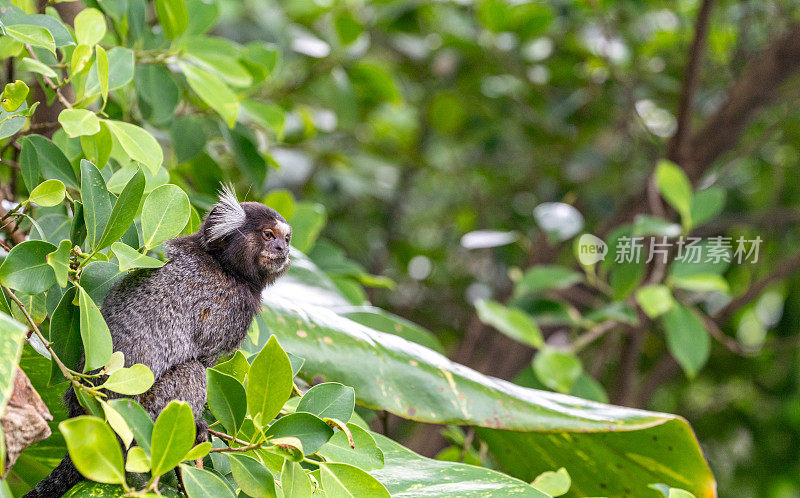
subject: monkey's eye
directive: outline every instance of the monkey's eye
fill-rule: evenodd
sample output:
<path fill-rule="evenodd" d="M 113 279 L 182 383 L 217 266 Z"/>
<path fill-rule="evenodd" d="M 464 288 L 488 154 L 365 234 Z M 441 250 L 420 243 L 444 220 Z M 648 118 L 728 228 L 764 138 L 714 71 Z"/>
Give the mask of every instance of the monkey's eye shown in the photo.
<path fill-rule="evenodd" d="M 290 242 L 291 238 L 291 235 L 287 235 L 285 238 L 286 242 Z"/>
<path fill-rule="evenodd" d="M 265 230 L 262 234 L 265 240 L 271 240 L 275 238 L 274 233 L 270 230 Z"/>

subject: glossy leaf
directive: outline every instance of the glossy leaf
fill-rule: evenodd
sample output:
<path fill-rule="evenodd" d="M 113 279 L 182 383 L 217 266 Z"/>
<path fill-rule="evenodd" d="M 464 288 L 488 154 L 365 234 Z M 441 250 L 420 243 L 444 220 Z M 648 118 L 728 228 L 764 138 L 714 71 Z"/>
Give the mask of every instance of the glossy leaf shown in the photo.
<path fill-rule="evenodd" d="M 66 441 L 70 456 L 76 468 L 85 476 L 95 481 L 111 484 L 124 484 L 125 476 L 122 452 L 115 436 L 111 429 L 100 419 L 90 416 L 79 416 L 60 423 L 59 427 Z"/>
<path fill-rule="evenodd" d="M 22 292 L 37 294 L 46 290 L 56 283 L 55 273 L 47 261 L 47 255 L 56 250 L 56 246 L 47 242 L 38 240 L 28 240 L 14 246 L 8 254 L 0 267 L 0 281 L 3 285 Z"/>
<path fill-rule="evenodd" d="M 190 207 L 189 200 L 185 192 L 177 186 L 168 184 L 157 188 L 150 193 L 144 203 L 141 217 L 144 240 L 144 246 L 149 249 L 154 247 L 166 240 L 180 234 L 190 217 Z"/>
<path fill-rule="evenodd" d="M 676 164 L 663 160 L 656 166 L 655 177 L 656 184 L 660 193 L 681 216 L 684 226 L 688 227 L 692 226 L 691 208 L 692 200 L 692 190 L 690 182 L 683 171 Z"/>
<path fill-rule="evenodd" d="M 253 457 L 232 453 L 228 455 L 232 473 L 236 482 L 244 493 L 254 498 L 273 498 L 277 496 L 276 492 L 274 479 L 271 473 L 266 467 Z"/>
<path fill-rule="evenodd" d="M 525 498 L 544 498 L 548 496 L 522 481 L 490 469 L 460 463 L 443 461 L 426 458 L 379 434 L 371 433 L 385 457 L 385 464 L 382 469 L 370 471 L 371 475 L 378 479 L 389 491 L 394 496 L 423 496 L 437 498 L 447 498 L 456 496 L 466 498 L 498 498 L 510 496 Z"/>
<path fill-rule="evenodd" d="M 635 294 L 638 304 L 648 317 L 655 318 L 665 313 L 671 309 L 674 303 L 671 291 L 665 285 L 652 285 L 639 288 Z"/>
<path fill-rule="evenodd" d="M 151 457 L 152 475 L 157 476 L 169 471 L 181 462 L 194 445 L 196 430 L 191 408 L 187 403 L 180 401 L 172 401 L 161 412 L 155 422 L 152 435 Z"/>
<path fill-rule="evenodd" d="M 349 420 L 353 412 L 355 401 L 355 393 L 352 387 L 347 386 L 337 383 L 328 382 L 314 386 L 305 393 L 297 405 L 296 411 L 310 413 L 322 419 L 327 418 L 337 419 L 345 422 Z"/>
<path fill-rule="evenodd" d="M 677 416 L 598 404 L 567 396 L 528 389 L 485 376 L 450 361 L 439 354 L 395 336 L 377 332 L 337 315 L 331 309 L 306 303 L 315 296 L 301 287 L 282 287 L 281 280 L 266 296 L 264 318 L 289 351 L 306 360 L 300 376 L 340 382 L 355 387 L 359 403 L 372 408 L 383 409 L 413 420 L 491 428 L 490 433 L 508 430 L 521 440 L 530 441 L 526 456 L 538 452 L 536 444 L 548 449 L 553 445 L 546 439 L 556 432 L 573 438 L 579 435 L 589 450 L 600 454 L 615 453 L 628 440 L 645 441 L 653 435 L 669 443 L 655 445 L 637 444 L 614 459 L 619 466 L 605 467 L 602 459 L 596 461 L 583 475 L 572 472 L 576 456 L 571 449 L 558 453 L 551 466 L 544 466 L 536 459 L 512 457 L 521 462 L 510 467 L 520 477 L 529 482 L 542 472 L 561 465 L 569 469 L 576 488 L 599 495 L 607 494 L 599 486 L 595 473 L 628 484 L 631 489 L 643 491 L 654 478 L 649 467 L 642 467 L 641 462 L 669 460 L 658 472 L 664 482 L 675 482 L 675 475 L 686 476 L 698 496 L 706 496 L 714 481 L 688 424 Z M 375 371 L 399 372 L 395 375 L 382 375 L 376 382 Z M 361 365 L 357 370 L 349 367 L 353 364 Z"/>
<path fill-rule="evenodd" d="M 93 8 L 86 8 L 81 10 L 75 18 L 74 22 L 75 28 L 75 34 L 77 39 L 77 43 L 91 46 L 100 42 L 106 32 L 106 24 L 105 17 L 101 11 Z"/>
<path fill-rule="evenodd" d="M 274 438 L 293 437 L 299 439 L 302 445 L 303 451 L 306 455 L 313 454 L 318 450 L 332 437 L 333 431 L 328 425 L 319 418 L 313 415 L 306 413 L 293 413 L 285 416 L 277 420 L 266 430 L 265 435 L 269 438 Z"/>
<path fill-rule="evenodd" d="M 71 252 L 72 246 L 69 240 L 62 240 L 57 249 L 46 256 L 47 263 L 53 268 L 54 274 L 57 282 L 61 287 L 65 287 L 67 285 L 69 273 L 69 257 Z"/>
<path fill-rule="evenodd" d="M 188 26 L 189 21 L 189 17 L 185 0 L 156 0 L 155 4 L 158 17 L 165 34 L 168 39 L 174 39 L 183 33 Z"/>
<path fill-rule="evenodd" d="M 85 160 L 81 160 L 81 199 L 83 203 L 83 211 L 87 232 L 87 238 L 91 246 L 96 249 L 110 217 L 112 209 L 111 199 L 102 175 L 95 165 Z"/>
<path fill-rule="evenodd" d="M 4 30 L 7 35 L 21 43 L 43 48 L 55 54 L 55 41 L 52 35 L 47 29 L 41 26 L 20 24 L 18 25 L 6 26 Z"/>
<path fill-rule="evenodd" d="M 114 136 L 115 136 L 125 151 L 131 158 L 144 164 L 154 173 L 157 171 L 163 161 L 163 152 L 161 147 L 152 135 L 142 128 L 132 124 L 119 121 L 106 120 L 105 122 Z"/>
<path fill-rule="evenodd" d="M 30 194 L 29 201 L 43 207 L 51 207 L 60 204 L 64 199 L 66 191 L 63 183 L 59 180 L 51 179 L 52 180 L 47 180 L 38 185 Z"/>
<path fill-rule="evenodd" d="M 281 485 L 283 492 L 285 498 L 300 498 L 307 497 L 312 495 L 312 485 L 310 480 L 303 468 L 298 463 L 287 460 L 284 461 L 281 473 Z"/>
<path fill-rule="evenodd" d="M 64 109 L 59 115 L 58 120 L 62 127 L 69 137 L 77 137 L 85 135 L 94 135 L 100 131 L 100 122 L 95 113 L 85 109 Z"/>
<path fill-rule="evenodd" d="M 95 303 L 102 303 L 107 293 L 116 282 L 125 276 L 118 271 L 118 265 L 113 263 L 102 261 L 95 261 L 86 265 L 81 274 L 79 282 L 81 286 L 89 295 Z"/>
<path fill-rule="evenodd" d="M 136 268 L 157 268 L 163 266 L 164 262 L 141 253 L 121 242 L 116 242 L 112 245 L 111 249 L 119 262 L 119 271 L 124 272 Z"/>
<path fill-rule="evenodd" d="M 247 409 L 247 399 L 244 386 L 234 377 L 213 369 L 206 369 L 208 406 L 214 415 L 231 435 L 237 434 L 246 415 Z"/>
<path fill-rule="evenodd" d="M 182 474 L 184 487 L 189 498 L 206 498 L 210 497 L 219 498 L 236 498 L 236 496 L 222 479 L 222 478 L 215 474 L 206 470 L 200 469 L 187 465 L 181 465 L 180 467 Z"/>
<path fill-rule="evenodd" d="M 15 377 L 15 372 L 20 356 L 22 350 L 22 346 L 26 336 L 27 327 L 23 325 L 4 312 L 0 312 L 0 414 L 2 414 L 13 390 L 13 384 Z"/>
<path fill-rule="evenodd" d="M 40 173 L 47 179 L 59 179 L 68 187 L 77 189 L 79 185 L 77 177 L 69 161 L 61 150 L 51 141 L 40 135 L 30 135 L 20 139 L 19 143 L 22 147 L 20 164 L 26 184 L 31 191 L 37 184 Z"/>
<path fill-rule="evenodd" d="M 139 404 L 128 398 L 111 399 L 108 403 L 125 419 L 128 426 L 131 430 L 137 443 L 146 453 L 149 456 L 151 452 L 151 445 L 154 423 L 146 411 Z"/>
<path fill-rule="evenodd" d="M 275 337 L 270 337 L 263 348 L 252 362 L 247 377 L 246 393 L 249 413 L 259 425 L 264 426 L 278 414 L 291 393 L 293 377 L 289 359 Z"/>
<path fill-rule="evenodd" d="M 372 435 L 364 429 L 350 422 L 347 426 L 352 435 L 355 448 L 352 448 L 346 434 L 342 431 L 337 431 L 331 438 L 317 453 L 322 456 L 328 461 L 345 463 L 349 463 L 367 471 L 383 468 L 385 459 L 383 453 L 376 443 Z"/>
<path fill-rule="evenodd" d="M 120 394 L 129 395 L 135 395 L 143 393 L 149 389 L 153 385 L 154 379 L 153 373 L 147 366 L 140 364 L 135 364 L 128 368 L 122 368 L 111 373 L 101 387 Z"/>
<path fill-rule="evenodd" d="M 201 68 L 185 63 L 180 63 L 179 65 L 189 84 L 192 89 L 200 98 L 220 115 L 229 128 L 233 127 L 236 121 L 239 110 L 239 102 L 235 94 L 215 75 Z"/>
<path fill-rule="evenodd" d="M 112 341 L 109 329 L 99 309 L 85 289 L 79 286 L 80 324 L 80 331 L 85 354 L 84 372 L 99 368 L 106 364 L 112 353 Z"/>
<path fill-rule="evenodd" d="M 391 496 L 385 486 L 368 473 L 352 465 L 340 463 L 327 463 L 320 465 L 320 472 L 325 493 L 327 498 L 352 498 L 366 496 L 373 498 L 389 497 Z"/>
<path fill-rule="evenodd" d="M 551 265 L 536 266 L 525 272 L 520 282 L 518 282 L 515 288 L 515 294 L 520 295 L 537 293 L 549 289 L 564 289 L 573 285 L 582 280 L 582 276 L 578 273 L 566 267 Z"/>
<path fill-rule="evenodd" d="M 97 245 L 97 249 L 102 249 L 110 245 L 125 234 L 133 222 L 138 210 L 141 199 L 145 186 L 145 178 L 142 170 L 137 170 L 136 172 L 126 185 L 115 202 L 110 214 L 104 230 Z"/>

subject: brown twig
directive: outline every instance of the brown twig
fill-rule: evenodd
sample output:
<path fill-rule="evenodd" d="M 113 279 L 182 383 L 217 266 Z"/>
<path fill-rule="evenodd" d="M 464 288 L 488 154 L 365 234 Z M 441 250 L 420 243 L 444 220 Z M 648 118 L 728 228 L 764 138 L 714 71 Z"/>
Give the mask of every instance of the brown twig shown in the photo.
<path fill-rule="evenodd" d="M 703 0 L 700 8 L 695 26 L 695 32 L 689 53 L 689 58 L 682 83 L 682 87 L 677 119 L 677 125 L 676 132 L 671 142 L 668 155 L 671 160 L 680 163 L 686 140 L 690 133 L 692 111 L 694 98 L 698 84 L 700 70 L 705 53 L 709 22 L 712 9 L 715 0 Z"/>
<path fill-rule="evenodd" d="M 575 339 L 572 344 L 570 349 L 574 352 L 578 352 L 591 343 L 600 338 L 607 332 L 611 330 L 618 325 L 618 322 L 610 320 L 598 324 L 586 332 Z"/>
<path fill-rule="evenodd" d="M 743 306 L 761 295 L 761 293 L 774 283 L 783 279 L 800 270 L 800 254 L 779 263 L 772 272 L 764 278 L 750 286 L 742 295 L 732 300 L 723 308 L 714 315 L 714 319 L 720 323 L 724 323 L 739 309 Z"/>
<path fill-rule="evenodd" d="M 56 93 L 57 97 L 64 107 L 68 109 L 72 109 L 72 105 L 69 100 L 65 98 L 61 92 L 60 87 L 47 76 L 41 75 L 45 83 Z M 35 61 L 40 62 L 38 58 L 30 45 L 26 44 L 25 46 L 28 52 Z"/>
<path fill-rule="evenodd" d="M 225 440 L 235 442 L 244 446 L 250 445 L 251 443 L 242 440 L 221 432 L 215 431 L 217 430 L 208 429 L 208 433 Z"/>

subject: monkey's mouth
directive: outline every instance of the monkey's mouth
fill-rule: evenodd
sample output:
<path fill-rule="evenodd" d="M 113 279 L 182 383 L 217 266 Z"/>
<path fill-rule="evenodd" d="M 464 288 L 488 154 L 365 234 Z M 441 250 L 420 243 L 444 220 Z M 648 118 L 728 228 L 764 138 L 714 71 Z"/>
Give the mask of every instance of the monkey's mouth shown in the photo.
<path fill-rule="evenodd" d="M 264 252 L 260 254 L 259 259 L 262 266 L 266 268 L 272 270 L 277 269 L 281 269 L 289 264 L 290 258 L 288 254 L 285 255 L 268 252 Z"/>

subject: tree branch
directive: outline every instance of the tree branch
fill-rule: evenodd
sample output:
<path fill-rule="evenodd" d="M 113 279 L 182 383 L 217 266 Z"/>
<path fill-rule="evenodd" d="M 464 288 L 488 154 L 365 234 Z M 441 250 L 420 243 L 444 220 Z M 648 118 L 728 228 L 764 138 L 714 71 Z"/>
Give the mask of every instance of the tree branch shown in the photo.
<path fill-rule="evenodd" d="M 682 83 L 682 88 L 677 118 L 677 127 L 676 132 L 670 144 L 668 157 L 674 161 L 680 163 L 683 155 L 686 139 L 690 133 L 693 104 L 696 91 L 698 85 L 700 68 L 704 59 L 710 14 L 715 0 L 704 0 L 700 8 L 695 26 L 695 33 L 689 53 L 689 59 Z"/>

